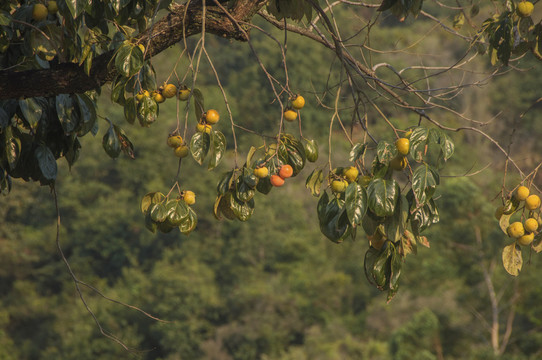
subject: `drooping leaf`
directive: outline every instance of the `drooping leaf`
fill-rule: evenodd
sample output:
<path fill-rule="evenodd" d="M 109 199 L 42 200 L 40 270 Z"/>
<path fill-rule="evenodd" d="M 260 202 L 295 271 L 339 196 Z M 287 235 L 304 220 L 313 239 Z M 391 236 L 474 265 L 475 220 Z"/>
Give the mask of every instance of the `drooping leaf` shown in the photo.
<path fill-rule="evenodd" d="M 35 152 L 35 156 L 40 170 L 44 178 L 48 180 L 55 180 L 57 175 L 57 164 L 54 156 L 50 149 L 47 146 L 41 145 L 36 148 Z"/>
<path fill-rule="evenodd" d="M 349 160 L 350 162 L 354 162 L 361 159 L 363 156 L 365 152 L 366 148 L 366 144 L 364 143 L 357 143 L 355 144 L 354 144 L 350 151 L 349 156 Z"/>
<path fill-rule="evenodd" d="M 210 148 L 210 137 L 208 133 L 202 132 L 196 132 L 191 139 L 190 146 L 190 150 L 193 157 L 201 166 L 204 160 L 208 153 Z"/>
<path fill-rule="evenodd" d="M 392 215 L 400 192 L 399 187 L 395 180 L 386 180 L 378 178 L 374 178 L 369 184 L 367 188 L 368 202 L 369 207 L 375 215 L 384 217 Z"/>
<path fill-rule="evenodd" d="M 143 53 L 137 45 L 126 42 L 117 50 L 115 58 L 115 66 L 118 72 L 125 77 L 130 77 L 136 74 L 142 68 L 143 64 Z"/>
<path fill-rule="evenodd" d="M 510 275 L 514 276 L 518 276 L 522 268 L 523 262 L 521 253 L 521 249 L 515 242 L 503 248 L 502 256 L 503 264 L 505 269 Z"/>
<path fill-rule="evenodd" d="M 321 186 L 323 182 L 323 174 L 322 169 L 314 169 L 311 174 L 307 177 L 305 187 L 310 190 L 312 195 L 316 197 L 320 196 Z"/>
<path fill-rule="evenodd" d="M 137 117 L 141 126 L 145 127 L 149 127 L 153 123 L 156 121 L 158 114 L 158 106 L 156 102 L 150 97 L 145 97 L 137 104 Z"/>
<path fill-rule="evenodd" d="M 96 105 L 90 97 L 85 94 L 76 94 L 77 104 L 79 109 L 80 119 L 80 126 L 78 130 L 78 135 L 82 136 L 86 134 L 94 128 L 96 123 L 97 118 L 96 109 Z"/>
<path fill-rule="evenodd" d="M 187 216 L 179 227 L 180 232 L 185 235 L 187 235 L 191 233 L 196 228 L 197 224 L 197 215 L 193 209 L 189 208 L 188 216 Z"/>
<path fill-rule="evenodd" d="M 385 165 L 388 165 L 391 160 L 397 155 L 397 150 L 396 146 L 385 141 L 380 141 L 377 146 L 377 155 L 379 162 Z"/>
<path fill-rule="evenodd" d="M 136 113 L 137 105 L 134 97 L 129 97 L 126 101 L 124 105 L 124 115 L 127 122 L 133 125 L 137 116 Z"/>
<path fill-rule="evenodd" d="M 428 129 L 420 127 L 415 127 L 412 131 L 410 138 L 410 154 L 414 159 L 415 161 L 420 162 L 422 161 L 425 155 L 425 151 L 427 143 L 428 133 Z"/>
<path fill-rule="evenodd" d="M 165 208 L 167 215 L 166 219 L 170 226 L 175 227 L 180 226 L 189 213 L 189 208 L 185 201 L 180 199 L 171 199 L 166 202 Z"/>
<path fill-rule="evenodd" d="M 122 150 L 119 140 L 112 124 L 104 135 L 102 141 L 102 145 L 106 153 L 112 158 L 117 158 Z"/>
<path fill-rule="evenodd" d="M 427 202 L 433 195 L 440 180 L 439 175 L 435 169 L 428 164 L 422 164 L 414 170 L 412 181 L 412 189 L 416 198 L 418 204 L 421 205 Z"/>
<path fill-rule="evenodd" d="M 150 209 L 150 214 L 153 221 L 158 222 L 162 222 L 166 219 L 167 215 L 167 211 L 164 202 L 159 202 L 161 203 L 154 204 Z"/>
<path fill-rule="evenodd" d="M 42 115 L 42 108 L 38 102 L 33 98 L 25 98 L 27 99 L 22 99 L 18 101 L 22 113 L 24 117 L 29 124 L 31 128 L 35 130 L 37 127 L 40 119 Z"/>
<path fill-rule="evenodd" d="M 397 205 L 394 212 L 392 216 L 386 218 L 384 225 L 385 233 L 386 237 L 390 240 L 394 242 L 400 240 L 405 230 L 407 221 L 409 214 L 409 204 L 405 196 L 401 196 L 398 201 Z"/>
<path fill-rule="evenodd" d="M 210 158 L 208 166 L 208 170 L 214 169 L 221 161 L 226 149 L 226 139 L 222 132 L 215 130 L 211 131 L 210 148 Z"/>
<path fill-rule="evenodd" d="M 79 124 L 79 118 L 78 113 L 76 110 L 75 103 L 73 99 L 70 95 L 66 94 L 61 94 L 56 96 L 56 108 L 58 116 L 64 130 L 68 134 L 74 132 L 78 128 Z"/>
<path fill-rule="evenodd" d="M 353 182 L 348 185 L 345 194 L 345 206 L 347 215 L 350 222 L 350 225 L 354 227 L 361 224 L 363 218 L 367 210 L 368 203 L 366 190 L 357 183 Z"/>

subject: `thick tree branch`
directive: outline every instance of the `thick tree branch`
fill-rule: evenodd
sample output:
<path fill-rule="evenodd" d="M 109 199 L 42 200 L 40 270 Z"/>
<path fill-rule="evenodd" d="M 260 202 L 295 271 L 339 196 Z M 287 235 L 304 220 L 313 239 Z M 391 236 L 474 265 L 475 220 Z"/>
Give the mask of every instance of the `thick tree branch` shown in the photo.
<path fill-rule="evenodd" d="M 98 88 L 114 78 L 116 71 L 110 64 L 114 56 L 114 51 L 110 51 L 95 58 L 89 76 L 84 73 L 83 68 L 74 63 L 62 63 L 48 69 L 21 71 L 0 70 L 0 99 L 43 96 L 51 96 L 64 93 L 79 93 Z M 187 37 L 201 32 L 203 11 L 201 1 L 192 1 L 187 4 L 180 5 L 176 4 L 172 5 L 169 14 L 162 18 L 146 32 L 141 34 L 136 40 L 147 45 L 146 58 L 156 55 Z M 247 41 L 248 27 L 243 31 L 217 6 L 207 6 L 205 23 L 206 32 L 227 38 L 243 41 Z M 266 0 L 238 0 L 229 12 L 238 23 L 249 23 L 253 17 L 261 8 L 265 4 Z"/>

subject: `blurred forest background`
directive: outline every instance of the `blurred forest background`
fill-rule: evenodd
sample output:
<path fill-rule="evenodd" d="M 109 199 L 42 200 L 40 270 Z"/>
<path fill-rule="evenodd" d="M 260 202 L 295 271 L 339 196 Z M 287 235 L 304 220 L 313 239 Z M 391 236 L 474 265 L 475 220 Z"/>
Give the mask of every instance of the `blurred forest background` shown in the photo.
<path fill-rule="evenodd" d="M 0 359 L 187 359 L 245 360 L 360 359 L 437 360 L 444 359 L 542 359 L 542 263 L 537 255 L 524 251 L 524 268 L 517 279 L 508 275 L 502 267 L 500 250 L 511 241 L 503 234 L 493 216 L 503 182 L 504 156 L 486 140 L 467 131 L 450 134 L 456 144 L 456 154 L 447 168 L 438 198 L 441 222 L 426 232 L 431 248 L 422 248 L 404 264 L 400 290 L 388 305 L 385 296 L 367 283 L 362 264 L 368 245 L 364 237 L 338 245 L 330 242 L 319 232 L 315 200 L 303 186 L 310 169 L 267 196 L 256 195 L 256 211 L 248 223 L 215 220 L 212 211 L 218 177 L 233 166 L 231 155 L 212 173 L 189 159 L 182 164 L 181 185 L 197 194 L 198 229 L 187 237 L 178 232 L 153 234 L 146 229 L 138 202 L 149 191 L 167 191 L 174 182 L 178 162 L 164 141 L 176 125 L 176 103 L 171 100 L 161 105 L 159 120 L 148 129 L 127 125 L 120 106 L 111 105 L 105 87 L 98 113 L 123 127 L 135 146 L 135 158 L 110 159 L 102 149 L 101 139 L 108 126 L 104 120 L 97 136 L 82 138 L 84 151 L 72 170 L 61 160 L 57 186 L 62 219 L 61 244 L 75 274 L 110 297 L 135 305 L 167 322 L 154 321 L 137 312 L 111 302 L 84 288 L 84 295 L 104 328 L 138 351 L 135 356 L 102 335 L 81 302 L 55 246 L 56 216 L 54 201 L 48 188 L 16 181 L 12 193 L 0 200 Z M 508 146 L 520 166 L 531 167 L 542 159 L 540 106 L 520 119 L 519 115 L 539 97 L 542 66 L 527 55 L 513 71 L 505 72 L 482 87 L 466 88 L 460 97 L 451 100 L 455 108 L 487 124 L 483 129 Z M 236 123 L 274 135 L 280 115 L 267 81 L 247 45 L 207 36 L 206 44 L 226 90 Z M 395 51 L 372 55 L 372 63 L 450 65 L 462 58 L 469 46 L 422 17 L 401 22 L 385 14 L 371 32 L 371 47 Z M 335 99 L 321 90 L 339 82 L 331 52 L 316 44 L 288 33 L 288 66 L 291 86 L 308 99 L 302 115 L 305 136 L 319 140 L 321 165 L 327 161 L 327 131 L 333 111 L 317 104 L 315 93 L 329 106 Z M 215 108 L 223 115 L 218 127 L 233 144 L 231 130 L 222 96 L 210 67 L 203 60 L 198 82 L 208 108 Z M 277 45 L 257 30 L 252 31 L 254 47 L 270 72 L 281 78 L 282 65 Z M 482 78 L 492 70 L 487 56 L 481 56 L 470 64 L 469 72 L 450 72 L 449 79 Z M 173 70 L 180 46 L 152 60 L 161 84 Z M 365 12 L 341 13 L 342 28 L 354 33 L 367 21 Z M 394 123 L 404 127 L 417 123 L 405 110 L 388 105 L 383 109 Z M 333 165 L 346 167 L 349 145 L 338 138 L 333 147 Z M 376 114 L 369 118 L 373 136 L 394 138 Z M 241 158 L 260 137 L 238 132 Z M 505 178 L 510 189 L 521 179 L 512 172 Z M 282 41 L 284 34 L 261 22 L 261 26 Z M 424 8 L 438 17 L 443 10 L 429 2 Z M 442 121 L 453 125 L 453 117 L 442 113 Z M 196 124 L 191 112 L 189 133 Z M 476 176 L 460 176 L 482 169 Z M 185 72 L 181 61 L 177 71 Z M 286 131 L 297 132 L 294 125 Z"/>

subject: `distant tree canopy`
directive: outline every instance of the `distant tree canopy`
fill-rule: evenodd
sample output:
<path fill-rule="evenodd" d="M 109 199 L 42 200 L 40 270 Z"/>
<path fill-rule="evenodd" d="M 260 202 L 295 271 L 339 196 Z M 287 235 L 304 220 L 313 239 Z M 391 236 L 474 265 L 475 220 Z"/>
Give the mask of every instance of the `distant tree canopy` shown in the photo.
<path fill-rule="evenodd" d="M 521 246 L 530 246 L 537 252 L 541 251 L 539 190 L 534 183 L 537 165 L 532 172 L 521 168 L 510 156 L 507 147 L 484 130 L 489 119 L 476 119 L 465 110 L 464 90 L 482 85 L 526 61 L 542 59 L 542 23 L 535 23 L 534 3 L 505 1 L 482 4 L 461 1 L 451 7 L 420 1 L 385 0 L 381 2 L 301 0 L 158 1 L 154 0 L 92 1 L 84 0 L 8 1 L 0 5 L 0 192 L 10 192 L 13 178 L 36 181 L 54 188 L 58 158 L 64 158 L 73 167 L 82 149 L 79 139 L 89 133 L 97 135 L 99 119 L 108 126 L 102 141 L 105 152 L 114 159 L 122 153 L 134 158 L 134 146 L 121 126 L 121 121 L 102 115 L 96 101 L 104 93 L 123 109 L 126 123 L 149 127 L 159 118 L 160 104 L 177 100 L 177 127 L 166 138 L 179 162 L 177 179 L 169 190 L 159 189 L 142 197 L 141 208 L 149 231 L 169 232 L 177 228 L 186 235 L 196 229 L 198 218 L 193 208 L 197 194 L 181 186 L 182 164 L 189 156 L 212 171 L 222 160 L 228 149 L 234 152 L 234 168 L 218 177 L 214 214 L 217 219 L 248 221 L 255 209 L 255 199 L 285 184 L 320 156 L 317 142 L 303 133 L 306 107 L 330 110 L 331 115 L 326 125 L 328 159 L 311 167 L 305 186 L 318 199 L 316 210 L 321 232 L 336 244 L 364 233 L 369 240 L 364 263 L 367 279 L 391 299 L 397 291 L 404 258 L 429 241 L 421 233 L 441 219 L 434 196 L 440 184 L 442 170 L 456 150 L 450 134 L 460 131 L 475 133 L 503 154 L 503 160 L 521 179 L 522 189 L 517 181 L 501 190 L 502 206 L 496 211 L 502 231 L 514 240 L 502 251 L 506 271 L 517 276 L 522 265 Z M 230 71 L 219 64 L 231 60 L 208 54 L 209 35 L 248 43 L 267 95 L 263 100 L 275 113 L 272 127 L 264 127 L 243 117 L 235 117 L 221 79 L 221 71 Z M 287 46 L 292 33 L 330 50 L 329 73 L 313 74 L 324 86 L 301 93 L 288 70 L 288 54 L 298 50 Z M 458 45 L 451 51 L 436 44 L 432 52 L 413 61 L 406 56 L 392 63 L 394 53 L 407 54 L 413 44 L 402 44 L 401 29 L 420 26 L 420 42 L 438 29 L 449 34 Z M 211 68 L 224 104 L 209 104 L 207 96 L 197 87 L 202 64 Z M 165 51 L 179 58 L 163 84 L 157 81 L 152 58 Z M 278 55 L 261 57 L 251 40 L 252 32 L 263 32 Z M 379 49 L 380 27 L 398 38 L 394 49 Z M 331 155 L 338 144 L 348 144 L 349 156 L 338 165 Z M 278 38 L 260 25 L 270 25 L 281 30 L 284 38 Z M 536 107 L 536 99 L 515 116 L 520 118 Z M 416 23 L 421 17 L 434 23 L 433 28 Z M 374 133 L 375 123 L 386 125 L 387 131 Z M 226 108 L 220 115 L 216 108 Z M 102 90 L 109 83 L 110 91 Z"/>

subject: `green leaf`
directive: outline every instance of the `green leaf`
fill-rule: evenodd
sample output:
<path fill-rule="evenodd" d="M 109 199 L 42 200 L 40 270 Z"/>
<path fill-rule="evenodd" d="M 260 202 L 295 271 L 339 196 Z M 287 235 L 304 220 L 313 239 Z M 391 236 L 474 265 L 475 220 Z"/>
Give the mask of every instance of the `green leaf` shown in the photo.
<path fill-rule="evenodd" d="M 387 217 L 384 223 L 384 230 L 386 237 L 390 240 L 394 242 L 400 240 L 406 228 L 406 224 L 408 219 L 409 213 L 409 205 L 408 201 L 405 196 L 401 196 L 399 199 L 393 215 L 389 217 Z"/>
<path fill-rule="evenodd" d="M 102 142 L 102 145 L 106 153 L 112 158 L 117 158 L 122 150 L 119 140 L 112 124 L 104 135 Z"/>
<path fill-rule="evenodd" d="M 371 273 L 376 286 L 380 290 L 384 290 L 384 286 L 385 286 L 390 274 L 389 263 L 390 251 L 389 253 L 390 246 L 389 244 L 383 246 L 380 253 L 377 257 L 374 263 Z"/>
<path fill-rule="evenodd" d="M 233 212 L 237 218 L 241 221 L 247 221 L 253 213 L 254 209 L 254 199 L 250 199 L 249 201 L 245 202 L 239 200 L 234 196 L 230 196 L 230 207 Z"/>
<path fill-rule="evenodd" d="M 39 167 L 41 172 L 45 179 L 50 180 L 55 180 L 57 175 L 57 165 L 56 160 L 53 154 L 49 148 L 43 145 L 41 145 L 36 148 L 35 152 L 35 156 Z"/>
<path fill-rule="evenodd" d="M 219 131 L 213 130 L 210 137 L 210 158 L 208 166 L 208 170 L 214 169 L 218 165 L 222 159 L 226 149 L 226 139 L 224 135 Z"/>
<path fill-rule="evenodd" d="M 136 101 L 134 97 L 129 97 L 125 103 L 124 108 L 124 115 L 127 122 L 131 124 L 134 124 L 136 117 L 136 111 L 137 105 Z"/>
<path fill-rule="evenodd" d="M 223 174 L 217 185 L 217 193 L 220 195 L 224 195 L 231 189 L 233 178 L 234 170 L 233 170 Z"/>
<path fill-rule="evenodd" d="M 189 208 L 187 204 L 186 204 L 184 200 L 176 199 L 172 199 L 166 202 L 165 207 L 167 215 L 166 220 L 172 227 L 176 227 L 181 225 L 186 217 L 188 216 L 189 212 Z"/>
<path fill-rule="evenodd" d="M 440 132 L 440 138 L 439 140 L 443 156 L 445 161 L 452 157 L 452 156 L 454 152 L 454 144 L 450 137 L 445 133 L 444 132 Z"/>
<path fill-rule="evenodd" d="M 36 29 L 32 29 L 30 36 L 30 45 L 34 53 L 44 60 L 49 61 L 53 60 L 57 53 L 57 48 L 63 48 L 62 39 L 62 28 L 54 24 L 47 24 L 46 26 L 42 26 L 38 32 Z"/>
<path fill-rule="evenodd" d="M 64 130 L 68 134 L 75 132 L 79 125 L 79 117 L 75 107 L 75 101 L 70 95 L 66 94 L 61 94 L 56 96 L 56 108 L 58 116 Z"/>
<path fill-rule="evenodd" d="M 145 214 L 145 227 L 153 233 L 155 233 L 158 227 L 156 222 L 152 219 L 150 211 Z"/>
<path fill-rule="evenodd" d="M 167 211 L 164 203 L 162 202 L 153 205 L 150 210 L 151 219 L 156 222 L 162 222 L 166 219 L 167 215 Z"/>
<path fill-rule="evenodd" d="M 427 143 L 428 133 L 428 129 L 420 127 L 415 127 L 412 131 L 410 138 L 410 154 L 414 159 L 415 161 L 420 162 L 423 160 L 425 153 L 425 147 Z"/>
<path fill-rule="evenodd" d="M 267 178 L 259 179 L 256 189 L 257 191 L 265 195 L 269 193 L 272 190 L 273 186 L 270 181 L 270 177 L 265 177 Z"/>
<path fill-rule="evenodd" d="M 351 162 L 355 162 L 363 157 L 364 154 L 366 149 L 366 144 L 364 143 L 358 143 L 354 144 L 350 151 L 349 156 L 349 161 Z"/>
<path fill-rule="evenodd" d="M 161 202 L 165 199 L 165 196 L 160 192 L 150 192 L 152 193 L 148 193 L 142 198 L 140 207 L 142 212 L 142 213 L 146 213 L 150 206 Z"/>
<path fill-rule="evenodd" d="M 379 179 L 381 178 L 374 178 L 369 184 L 367 188 L 368 202 L 369 207 L 374 214 L 378 216 L 389 216 L 393 214 L 398 197 L 400 192 L 398 184 L 393 179 L 389 180 Z"/>
<path fill-rule="evenodd" d="M 25 99 L 18 100 L 19 105 L 24 117 L 27 121 L 31 128 L 35 130 L 37 127 L 40 119 L 42 115 L 42 108 L 38 102 L 33 98 L 29 98 Z"/>
<path fill-rule="evenodd" d="M 65 2 L 71 14 L 74 19 L 80 15 L 84 10 L 85 5 L 88 3 L 88 0 L 65 0 Z"/>
<path fill-rule="evenodd" d="M 196 132 L 191 139 L 190 146 L 190 150 L 194 159 L 202 166 L 204 160 L 208 153 L 210 148 L 210 138 L 209 134 L 202 132 Z"/>
<path fill-rule="evenodd" d="M 439 176 L 434 168 L 427 164 L 423 164 L 414 170 L 412 181 L 412 189 L 418 204 L 421 205 L 426 203 L 433 195 L 435 191 L 436 187 L 439 183 Z"/>
<path fill-rule="evenodd" d="M 115 66 L 119 73 L 125 77 L 130 77 L 136 74 L 142 68 L 144 60 L 142 51 L 137 45 L 129 43 L 124 43 L 118 50 L 115 57 Z"/>
<path fill-rule="evenodd" d="M 321 186 L 323 182 L 323 174 L 322 169 L 314 169 L 311 174 L 307 177 L 305 187 L 311 191 L 312 196 L 318 197 L 320 195 L 321 187 Z"/>
<path fill-rule="evenodd" d="M 397 150 L 396 146 L 385 141 L 380 141 L 377 146 L 377 155 L 379 162 L 385 165 L 388 165 L 391 160 L 397 155 Z"/>
<path fill-rule="evenodd" d="M 304 143 L 305 156 L 308 161 L 313 162 L 317 161 L 319 155 L 318 146 L 316 140 L 305 140 Z"/>
<path fill-rule="evenodd" d="M 189 208 L 188 216 L 187 216 L 179 227 L 181 234 L 182 232 L 185 236 L 191 233 L 196 228 L 197 224 L 197 215 L 193 209 Z"/>
<path fill-rule="evenodd" d="M 78 132 L 78 136 L 83 136 L 94 128 L 97 118 L 96 109 L 96 105 L 92 99 L 88 96 L 84 94 L 76 94 L 77 104 L 78 104 L 81 123 Z"/>
<path fill-rule="evenodd" d="M 344 201 L 339 199 L 333 198 L 327 203 L 325 203 L 328 198 L 327 192 L 324 192 L 318 204 L 319 223 L 321 232 L 332 242 L 339 243 L 350 234 L 350 228 L 347 214 L 343 209 Z"/>
<path fill-rule="evenodd" d="M 522 268 L 523 262 L 522 258 L 521 249 L 515 242 L 503 248 L 502 259 L 505 270 L 512 276 L 518 276 Z"/>
<path fill-rule="evenodd" d="M 389 302 L 394 296 L 397 292 L 399 288 L 399 279 L 401 274 L 402 262 L 401 256 L 397 252 L 393 246 L 393 251 L 391 252 L 390 267 L 389 281 L 387 301 Z"/>
<path fill-rule="evenodd" d="M 144 127 L 149 127 L 152 123 L 156 121 L 158 114 L 158 106 L 156 102 L 150 97 L 146 97 L 138 103 L 137 110 L 137 115 L 140 125 Z"/>
<path fill-rule="evenodd" d="M 349 184 L 346 190 L 345 195 L 345 206 L 347 215 L 351 226 L 355 227 L 356 225 L 360 225 L 365 214 L 367 210 L 367 202 L 368 204 L 366 190 L 356 183 L 354 182 Z"/>

